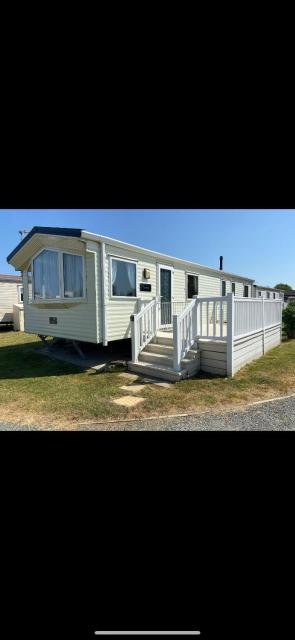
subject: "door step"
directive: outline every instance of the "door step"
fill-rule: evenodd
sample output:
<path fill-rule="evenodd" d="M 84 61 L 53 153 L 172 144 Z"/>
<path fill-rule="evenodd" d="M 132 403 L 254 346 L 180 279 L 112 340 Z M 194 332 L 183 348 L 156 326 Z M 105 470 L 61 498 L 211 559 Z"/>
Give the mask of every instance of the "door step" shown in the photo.
<path fill-rule="evenodd" d="M 139 359 L 138 363 L 128 362 L 128 369 L 131 371 L 144 376 L 158 378 L 172 382 L 178 381 L 182 379 L 191 377 L 197 374 L 200 369 L 200 354 L 199 354 L 193 358 L 189 357 L 184 358 L 181 362 L 181 371 L 178 372 L 173 369 L 173 359 L 163 356 L 161 361 L 161 354 L 149 354 L 145 353 L 144 357 Z M 146 360 L 146 356 L 154 356 L 158 355 L 158 359 L 155 361 L 150 361 Z M 170 361 L 171 366 L 167 366 L 166 361 Z M 140 355 L 141 357 L 144 353 L 143 351 Z"/>
<path fill-rule="evenodd" d="M 143 376 L 148 377 L 155 378 L 159 378 L 166 381 L 172 382 L 176 382 L 182 379 L 182 372 L 176 372 L 172 369 L 155 364 L 141 363 L 136 363 L 128 362 L 128 368 L 129 370 Z"/>
<path fill-rule="evenodd" d="M 168 356 L 161 353 L 147 352 L 149 351 L 143 350 L 139 355 L 139 359 L 138 357 L 139 362 L 149 363 L 153 364 L 157 364 L 164 367 L 173 368 L 173 358 L 172 356 Z"/>
<path fill-rule="evenodd" d="M 128 366 L 129 370 L 138 374 L 145 376 L 159 378 L 173 382 L 186 378 L 191 377 L 198 373 L 200 369 L 200 352 L 195 341 L 191 348 L 181 362 L 181 370 L 178 372 L 173 369 L 173 357 L 174 353 L 173 346 L 173 337 L 172 332 L 159 331 L 151 341 L 143 350 L 139 355 L 137 363 L 128 362 Z"/>
<path fill-rule="evenodd" d="M 150 342 L 145 348 L 145 352 L 154 353 L 165 355 L 169 357 L 173 357 L 173 347 L 174 346 L 165 344 Z"/>

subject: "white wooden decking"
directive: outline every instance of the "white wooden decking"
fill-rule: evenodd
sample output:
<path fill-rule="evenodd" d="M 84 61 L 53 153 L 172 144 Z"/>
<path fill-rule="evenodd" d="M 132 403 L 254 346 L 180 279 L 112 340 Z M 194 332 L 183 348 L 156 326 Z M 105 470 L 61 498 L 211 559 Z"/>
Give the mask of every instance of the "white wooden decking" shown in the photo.
<path fill-rule="evenodd" d="M 232 293 L 224 297 L 194 299 L 179 313 L 169 315 L 169 323 L 171 319 L 174 323 L 161 326 L 161 316 L 156 297 L 137 314 L 131 317 L 132 323 L 132 342 L 133 356 L 129 368 L 142 373 L 172 380 L 189 377 L 200 371 L 231 377 L 245 364 L 265 353 L 269 349 L 281 343 L 282 309 L 281 300 L 264 301 L 264 299 L 236 299 Z"/>

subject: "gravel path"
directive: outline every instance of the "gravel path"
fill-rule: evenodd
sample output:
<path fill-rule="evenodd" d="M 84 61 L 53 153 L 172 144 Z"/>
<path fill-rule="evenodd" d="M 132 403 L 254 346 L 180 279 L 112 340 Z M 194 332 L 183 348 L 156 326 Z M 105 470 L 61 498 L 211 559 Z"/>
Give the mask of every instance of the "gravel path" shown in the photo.
<path fill-rule="evenodd" d="M 215 430 L 252 431 L 275 430 L 295 430 L 295 397 L 290 397 L 282 400 L 278 400 L 256 405 L 248 408 L 242 411 L 215 413 L 212 412 L 204 414 L 174 418 L 154 420 L 146 420 L 140 421 L 103 424 L 97 424 L 79 425 L 75 430 L 163 430 L 167 431 L 182 430 L 202 430 L 200 431 Z M 58 425 L 49 427 L 13 425 L 5 422 L 0 424 L 0 430 L 27 430 L 31 431 L 42 430 L 50 430 L 54 429 L 62 430 Z"/>
<path fill-rule="evenodd" d="M 291 397 L 283 400 L 279 400 L 253 406 L 241 411 L 217 413 L 212 412 L 204 414 L 176 418 L 172 418 L 131 422 L 114 423 L 107 425 L 83 425 L 83 429 L 124 430 L 163 430 L 167 431 L 182 430 L 199 430 L 203 431 L 212 430 L 256 431 L 271 430 L 295 430 L 295 397 Z"/>

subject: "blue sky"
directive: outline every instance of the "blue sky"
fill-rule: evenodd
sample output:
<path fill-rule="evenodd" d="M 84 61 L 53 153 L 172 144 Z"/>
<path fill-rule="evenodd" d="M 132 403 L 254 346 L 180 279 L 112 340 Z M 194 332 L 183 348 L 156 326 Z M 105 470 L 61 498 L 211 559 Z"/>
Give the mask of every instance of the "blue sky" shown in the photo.
<path fill-rule="evenodd" d="M 273 286 L 278 282 L 287 282 L 295 289 L 295 210 L 128 210 L 0 210 L 0 273 L 14 273 L 13 268 L 5 262 L 7 256 L 20 240 L 19 229 L 30 230 L 34 225 L 76 227 L 103 234 L 158 251 L 204 264 L 219 269 L 219 256 L 224 255 L 224 270 L 251 277 L 261 284 Z"/>

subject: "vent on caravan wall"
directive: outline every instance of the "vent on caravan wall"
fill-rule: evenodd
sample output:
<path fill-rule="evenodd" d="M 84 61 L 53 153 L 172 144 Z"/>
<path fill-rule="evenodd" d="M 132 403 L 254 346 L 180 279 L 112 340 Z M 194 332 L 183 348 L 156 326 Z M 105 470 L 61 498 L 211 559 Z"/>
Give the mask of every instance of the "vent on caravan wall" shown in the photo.
<path fill-rule="evenodd" d="M 223 268 L 223 256 L 220 256 L 219 260 L 220 258 L 220 269 L 222 272 Z"/>

